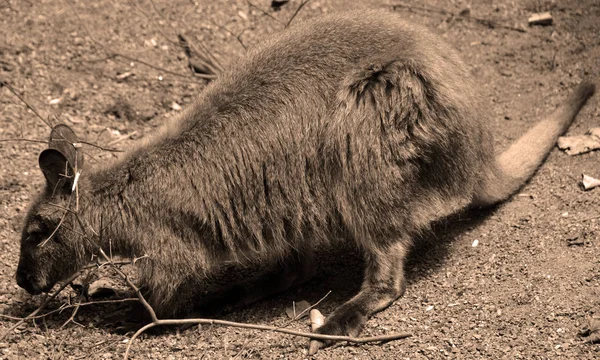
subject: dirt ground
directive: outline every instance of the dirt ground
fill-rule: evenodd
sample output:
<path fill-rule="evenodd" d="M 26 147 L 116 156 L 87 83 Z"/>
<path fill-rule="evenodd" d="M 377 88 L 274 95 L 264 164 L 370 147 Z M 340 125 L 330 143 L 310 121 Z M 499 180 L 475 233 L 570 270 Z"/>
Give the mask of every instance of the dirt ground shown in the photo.
<path fill-rule="evenodd" d="M 318 352 L 316 359 L 522 359 L 599 359 L 600 346 L 585 343 L 579 334 L 591 316 L 600 316 L 600 188 L 585 192 L 578 186 L 582 172 L 600 179 L 600 151 L 571 158 L 555 149 L 533 179 L 512 199 L 490 211 L 467 213 L 437 225 L 412 255 L 407 268 L 409 285 L 405 296 L 369 321 L 362 335 L 369 336 L 408 331 L 413 337 L 381 344 L 355 345 L 344 343 Z M 124 148 L 145 136 L 173 116 L 203 89 L 207 81 L 193 76 L 175 35 L 184 31 L 193 42 L 202 43 L 225 65 L 271 33 L 280 32 L 301 1 L 293 0 L 274 12 L 268 0 L 253 0 L 254 8 L 244 0 L 190 1 L 142 0 L 122 1 L 40 0 L 34 1 L 0 0 L 0 79 L 8 83 L 46 118 L 70 125 L 88 140 L 106 146 Z M 355 7 L 389 7 L 402 3 L 394 10 L 417 23 L 424 24 L 459 49 L 489 102 L 498 148 L 503 148 L 538 119 L 552 110 L 575 84 L 586 78 L 595 82 L 600 76 L 600 4 L 597 0 L 387 1 L 311 0 L 301 9 L 295 20 Z M 72 319 L 73 308 L 22 325 L 0 340 L 0 359 L 121 359 L 130 336 L 104 320 L 121 311 L 117 303 L 81 307 Z M 17 321 L 11 317 L 24 317 L 40 305 L 40 297 L 32 297 L 17 286 L 14 277 L 18 259 L 20 230 L 27 205 L 44 182 L 36 160 L 44 145 L 36 142 L 4 141 L 0 143 L 0 310 L 0 337 Z M 307 339 L 280 334 L 217 326 L 205 326 L 184 331 L 169 328 L 158 334 L 143 335 L 132 344 L 133 359 L 307 358 Z M 332 293 L 318 307 L 325 314 L 354 294 L 360 284 L 361 260 L 353 254 L 322 261 L 322 270 L 310 283 L 244 309 L 224 314 L 222 319 L 278 326 L 309 332 L 306 320 L 290 323 L 284 311 L 294 301 L 307 300 L 314 303 L 331 289 Z M 5 88 L 0 89 L 0 139 L 47 139 L 49 128 Z M 600 123 L 600 96 L 593 97 L 568 133 L 581 134 Z M 527 27 L 527 19 L 533 12 L 550 10 L 554 19 L 553 25 Z M 49 305 L 48 311 L 66 304 L 75 292 L 68 290 Z M 97 162 L 116 155 L 89 148 Z M 453 15 L 470 8 L 470 19 Z M 492 20 L 495 27 L 476 19 Z"/>

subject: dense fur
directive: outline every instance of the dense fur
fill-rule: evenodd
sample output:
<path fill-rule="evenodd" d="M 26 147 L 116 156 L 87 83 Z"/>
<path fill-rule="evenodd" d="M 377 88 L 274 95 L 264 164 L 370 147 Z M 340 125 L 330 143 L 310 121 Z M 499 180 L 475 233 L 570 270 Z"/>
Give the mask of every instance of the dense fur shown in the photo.
<path fill-rule="evenodd" d="M 433 222 L 473 203 L 488 204 L 504 199 L 525 182 L 554 144 L 558 130 L 548 134 L 541 146 L 532 149 L 523 166 L 505 166 L 511 159 L 496 162 L 491 137 L 468 71 L 453 50 L 419 26 L 407 24 L 394 14 L 362 11 L 324 17 L 292 27 L 249 54 L 208 87 L 177 121 L 169 123 L 156 137 L 107 167 L 83 171 L 79 185 L 79 214 L 106 252 L 127 257 L 149 255 L 137 263 L 151 303 L 161 316 L 181 315 L 192 309 L 195 300 L 212 276 L 228 266 L 294 264 L 309 251 L 341 241 L 353 241 L 365 254 L 366 272 L 359 294 L 336 310 L 318 332 L 357 335 L 369 315 L 390 305 L 404 290 L 403 262 L 414 236 Z M 70 191 L 57 191 L 50 185 L 32 207 L 26 222 L 17 277 L 20 285 L 34 293 L 46 290 L 90 259 L 95 247 L 81 236 L 73 215 L 63 210 L 74 203 Z M 564 132 L 594 87 L 585 84 L 570 112 L 552 117 L 541 132 L 551 123 Z M 44 246 L 36 246 L 60 224 L 59 229 Z"/>

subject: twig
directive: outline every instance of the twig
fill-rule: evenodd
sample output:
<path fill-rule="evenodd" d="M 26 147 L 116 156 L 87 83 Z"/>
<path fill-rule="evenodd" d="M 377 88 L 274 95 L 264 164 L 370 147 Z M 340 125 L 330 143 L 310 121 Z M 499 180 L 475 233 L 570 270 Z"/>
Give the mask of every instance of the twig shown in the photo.
<path fill-rule="evenodd" d="M 297 315 L 293 318 L 284 324 L 278 327 L 279 328 L 286 328 L 292 323 L 298 320 L 299 319 L 306 313 L 317 306 L 323 301 L 331 294 L 331 290 L 330 290 L 322 297 L 315 303 L 304 310 Z M 245 348 L 247 344 L 249 339 L 247 339 L 242 346 L 242 349 L 238 353 L 236 356 L 240 354 Z M 294 314 L 295 312 L 295 306 L 294 308 Z"/>
<path fill-rule="evenodd" d="M 99 145 L 85 141 L 79 141 L 79 143 L 94 147 L 103 151 L 112 152 L 124 152 L 123 150 L 119 149 L 109 148 Z M 111 145 L 109 142 L 109 146 Z"/>
<path fill-rule="evenodd" d="M 129 4 L 134 7 L 145 16 L 148 21 L 149 24 L 160 34 L 164 37 L 166 41 L 174 45 L 178 45 L 176 44 L 178 43 L 172 40 L 156 25 L 156 21 L 150 17 L 150 15 L 143 10 L 136 4 L 131 0 L 128 0 Z"/>
<path fill-rule="evenodd" d="M 118 138 L 111 141 L 106 145 L 108 146 L 113 146 L 137 134 L 137 130 L 130 133 L 121 135 Z"/>
<path fill-rule="evenodd" d="M 254 4 L 248 0 L 246 0 L 246 1 L 249 6 L 254 8 L 261 12 L 264 15 L 268 17 L 277 22 L 285 27 L 286 26 L 288 26 L 286 24 L 269 13 L 258 6 Z"/>
<path fill-rule="evenodd" d="M 31 105 L 22 97 L 21 97 L 15 89 L 7 83 L 1 80 L 0 81 L 0 89 L 3 85 L 4 86 L 9 89 L 10 92 L 14 95 L 32 111 L 39 118 L 49 127 L 52 128 L 52 125 L 38 113 L 36 109 Z"/>
<path fill-rule="evenodd" d="M 48 144 L 48 141 L 46 140 L 31 139 L 19 138 L 7 138 L 3 139 L 0 139 L 0 142 L 9 142 L 13 141 L 17 142 L 21 141 L 24 142 L 41 143 Z"/>
<path fill-rule="evenodd" d="M 76 272 L 71 276 L 51 295 L 47 296 L 39 307 L 27 316 L 16 323 L 0 336 L 0 340 L 2 340 L 10 333 L 15 329 L 21 325 L 26 321 L 34 317 L 46 307 L 48 303 L 52 300 L 74 280 L 84 271 L 81 269 Z"/>
<path fill-rule="evenodd" d="M 301 318 L 301 317 L 312 309 L 315 308 L 330 295 L 332 291 L 330 289 L 325 295 L 314 304 L 308 307 L 301 312 L 292 319 L 286 324 L 280 327 L 285 327 L 289 325 L 292 322 L 297 320 Z"/>
<path fill-rule="evenodd" d="M 114 340 L 110 341 L 106 340 L 102 340 L 102 341 L 87 347 L 84 349 L 90 350 L 96 347 L 97 347 L 102 346 L 99 348 L 95 351 L 75 358 L 75 360 L 79 360 L 89 358 L 96 358 L 92 355 L 95 355 L 108 348 L 114 344 L 119 342 L 121 340 Z"/>
<path fill-rule="evenodd" d="M 71 305 L 75 308 L 74 309 L 70 316 L 60 327 L 60 329 L 64 328 L 65 326 L 71 322 L 78 324 L 74 319 L 80 307 L 79 303 L 75 305 Z"/>
<path fill-rule="evenodd" d="M 244 323 L 213 319 L 195 318 L 197 319 L 163 319 L 154 321 L 139 329 L 130 339 L 127 346 L 124 359 L 128 359 L 130 348 L 133 341 L 145 331 L 155 326 L 193 324 L 214 325 L 221 325 L 240 328 L 268 331 L 273 331 L 291 335 L 321 340 L 344 341 L 361 344 L 373 342 L 384 342 L 406 338 L 413 335 L 409 333 L 399 333 L 387 335 L 368 337 L 358 337 L 342 336 L 318 334 L 279 328 L 274 326 Z"/>
<path fill-rule="evenodd" d="M 294 13 L 288 21 L 285 26 L 285 28 L 289 27 L 291 23 L 299 12 L 310 0 L 304 0 L 298 7 Z"/>
<path fill-rule="evenodd" d="M 89 30 L 84 24 L 85 24 L 72 4 L 70 0 L 66 0 L 66 2 L 73 12 L 77 18 L 81 26 L 88 35 L 93 42 L 99 46 L 109 55 L 116 57 L 120 57 L 127 60 L 140 63 L 141 64 L 164 73 L 179 77 L 185 78 L 189 78 L 189 76 L 185 75 L 172 71 L 159 67 L 144 61 L 121 53 L 116 52 L 110 49 L 105 45 L 94 38 L 92 34 Z M 202 78 L 212 79 L 212 77 L 207 75 L 201 74 L 196 75 Z"/>
<path fill-rule="evenodd" d="M 468 15 L 457 14 L 453 12 L 446 10 L 442 8 L 432 7 L 425 7 L 403 4 L 395 4 L 391 5 L 393 10 L 396 10 L 396 8 L 403 8 L 411 10 L 417 10 L 426 12 L 430 12 L 457 17 L 463 18 L 468 20 L 472 20 L 478 23 L 482 24 L 491 28 L 502 28 L 523 33 L 527 31 L 524 29 L 502 24 L 498 22 L 486 19 L 479 18 Z"/>
<path fill-rule="evenodd" d="M 140 300 L 137 298 L 123 298 L 125 299 L 102 300 L 85 302 L 81 303 L 74 304 L 66 304 L 56 309 L 51 310 L 42 314 L 33 316 L 29 315 L 23 318 L 2 314 L 0 314 L 0 318 L 17 321 L 38 319 L 50 316 L 50 315 L 61 312 L 67 309 L 72 308 L 76 306 L 83 307 L 93 305 L 111 304 L 127 302 L 136 301 Z"/>
<path fill-rule="evenodd" d="M 600 215 L 597 215 L 593 216 L 577 220 L 578 221 L 574 221 L 568 224 L 567 226 L 571 226 L 588 221 L 598 219 L 600 218 Z"/>
<path fill-rule="evenodd" d="M 7 87 L 22 103 L 26 105 L 26 107 L 33 111 L 36 116 L 44 122 L 48 126 L 52 129 L 52 125 L 39 114 L 35 108 L 31 105 L 22 97 L 9 85 L 7 83 L 0 80 L 0 88 L 3 86 Z M 0 139 L 0 142 L 16 141 L 20 141 L 38 143 L 43 143 L 48 144 L 47 140 L 30 139 L 20 138 L 7 138 L 5 139 Z M 79 143 L 94 147 L 99 149 L 103 151 L 114 152 L 123 152 L 123 150 L 116 149 L 106 148 L 102 146 L 85 141 L 79 141 Z M 59 133 L 58 135 L 62 137 Z"/>
<path fill-rule="evenodd" d="M 222 29 L 228 33 L 236 38 L 236 39 L 241 45 L 244 49 L 244 50 L 248 50 L 246 46 L 241 39 L 241 35 L 242 36 L 244 32 L 248 30 L 248 28 L 243 29 L 238 35 L 237 33 L 237 35 L 227 28 L 226 26 L 220 25 L 213 20 L 211 18 L 211 22 L 216 26 Z"/>
<path fill-rule="evenodd" d="M 203 42 L 198 42 L 198 45 L 202 48 L 202 52 L 198 52 L 199 56 L 201 53 L 211 64 L 215 66 L 218 70 L 215 75 L 223 71 L 223 67 L 213 54 L 201 43 Z M 175 30 L 177 30 L 167 19 L 163 16 L 162 11 L 160 11 L 153 0 L 149 0 L 154 10 L 161 18 Z"/>
<path fill-rule="evenodd" d="M 205 74 L 210 74 L 215 76 L 223 70 L 221 67 L 215 64 L 209 59 L 205 55 L 203 51 L 199 51 L 183 34 L 177 34 L 179 42 L 178 44 L 184 51 L 188 59 L 189 64 L 195 74 L 197 73 L 194 68 L 201 68 L 193 62 L 197 61 L 202 65 L 203 65 L 206 70 L 203 70 Z M 193 58 L 195 53 L 197 58 Z"/>

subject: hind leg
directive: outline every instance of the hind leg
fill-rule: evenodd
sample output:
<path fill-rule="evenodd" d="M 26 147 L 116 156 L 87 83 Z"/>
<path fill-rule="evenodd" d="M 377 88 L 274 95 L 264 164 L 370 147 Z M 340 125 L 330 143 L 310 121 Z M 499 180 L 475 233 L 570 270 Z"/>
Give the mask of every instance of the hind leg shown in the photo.
<path fill-rule="evenodd" d="M 335 310 L 326 320 L 323 326 L 317 329 L 316 333 L 332 335 L 357 336 L 370 316 L 388 307 L 405 292 L 404 260 L 408 250 L 408 246 L 400 241 L 385 248 L 370 252 L 366 256 L 366 268 L 362 285 L 358 294 Z M 314 354 L 322 347 L 331 343 L 312 340 L 310 344 L 309 354 Z"/>

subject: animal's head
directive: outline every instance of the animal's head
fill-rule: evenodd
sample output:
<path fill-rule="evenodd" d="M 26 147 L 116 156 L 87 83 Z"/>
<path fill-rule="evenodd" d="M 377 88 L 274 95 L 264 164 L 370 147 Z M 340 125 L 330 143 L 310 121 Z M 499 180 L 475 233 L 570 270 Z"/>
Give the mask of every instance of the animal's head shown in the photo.
<path fill-rule="evenodd" d="M 20 257 L 16 275 L 17 284 L 32 294 L 38 294 L 42 292 L 48 292 L 56 282 L 63 280 L 78 270 L 81 256 L 83 251 L 82 246 L 77 244 L 77 240 L 81 231 L 77 226 L 76 217 L 72 210 L 75 198 L 74 193 L 74 185 L 83 165 L 83 157 L 82 152 L 78 145 L 77 137 L 71 128 L 65 125 L 57 125 L 52 130 L 49 141 L 49 147 L 39 155 L 39 165 L 46 179 L 45 188 L 31 206 L 25 220 L 20 247 Z"/>

